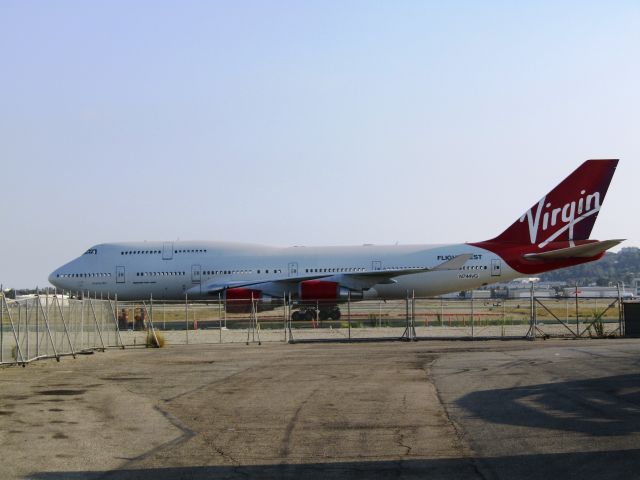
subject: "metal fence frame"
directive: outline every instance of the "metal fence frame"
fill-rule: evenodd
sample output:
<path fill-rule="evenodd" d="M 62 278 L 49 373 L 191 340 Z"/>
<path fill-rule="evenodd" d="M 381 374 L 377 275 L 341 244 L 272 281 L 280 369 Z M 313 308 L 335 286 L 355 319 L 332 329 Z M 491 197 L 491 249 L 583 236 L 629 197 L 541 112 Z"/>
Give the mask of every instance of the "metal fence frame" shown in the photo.
<path fill-rule="evenodd" d="M 32 361 L 48 358 L 55 358 L 58 362 L 62 356 L 75 356 L 80 353 L 124 346 L 117 327 L 112 320 L 110 302 L 89 297 L 78 299 L 67 298 L 62 295 L 37 295 L 33 297 L 17 300 L 10 300 L 0 293 L 0 364 L 20 365 L 24 366 Z"/>
<path fill-rule="evenodd" d="M 71 298 L 60 295 L 37 295 L 28 299 L 10 300 L 0 293 L 0 364 L 24 365 L 37 359 L 54 358 L 59 361 L 62 356 L 114 348 L 157 346 L 168 336 L 171 344 L 204 343 L 208 344 L 242 342 L 247 344 L 267 342 L 348 342 L 389 340 L 412 341 L 434 339 L 534 339 L 561 336 L 576 338 L 591 336 L 624 336 L 622 297 L 603 299 L 607 302 L 601 310 L 597 303 L 601 299 L 582 297 L 559 299 L 536 297 L 533 285 L 530 298 L 507 300 L 470 297 L 466 299 L 418 298 L 408 291 L 405 300 L 348 300 L 342 304 L 343 315 L 339 320 L 317 321 L 321 301 L 317 301 L 313 321 L 299 322 L 292 320 L 292 312 L 301 306 L 289 297 L 273 300 L 267 305 L 256 299 L 245 300 L 243 312 L 237 313 L 238 307 L 220 297 L 209 301 L 192 301 L 186 295 L 184 301 L 159 303 L 152 298 L 135 302 L 119 302 L 117 298 L 98 299 L 87 294 Z M 595 301 L 595 307 L 589 315 L 580 312 L 584 305 Z M 558 302 L 564 302 L 566 313 L 564 320 L 558 311 Z M 575 309 L 575 325 L 570 314 L 569 301 Z M 305 302 L 305 308 L 314 310 L 313 302 Z M 167 310 L 171 318 L 167 321 Z"/>

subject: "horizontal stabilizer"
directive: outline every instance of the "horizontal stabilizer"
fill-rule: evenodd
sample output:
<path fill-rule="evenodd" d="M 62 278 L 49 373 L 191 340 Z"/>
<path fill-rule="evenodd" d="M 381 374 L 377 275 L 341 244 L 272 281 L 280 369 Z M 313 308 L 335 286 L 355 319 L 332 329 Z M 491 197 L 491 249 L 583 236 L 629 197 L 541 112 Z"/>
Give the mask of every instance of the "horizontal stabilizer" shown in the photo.
<path fill-rule="evenodd" d="M 599 241 L 572 247 L 554 250 L 541 253 L 533 253 L 525 254 L 524 258 L 531 260 L 562 260 L 576 258 L 587 258 L 594 257 L 619 244 L 625 240 L 621 239 L 613 239 L 615 240 Z"/>

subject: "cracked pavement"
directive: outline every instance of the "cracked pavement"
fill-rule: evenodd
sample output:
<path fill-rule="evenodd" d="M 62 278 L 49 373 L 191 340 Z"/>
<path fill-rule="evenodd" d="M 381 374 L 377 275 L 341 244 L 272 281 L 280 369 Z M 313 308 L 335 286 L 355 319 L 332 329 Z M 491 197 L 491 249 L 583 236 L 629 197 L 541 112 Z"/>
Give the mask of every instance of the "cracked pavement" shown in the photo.
<path fill-rule="evenodd" d="M 505 341 L 464 342 L 438 341 L 408 343 L 215 345 L 173 346 L 159 350 L 133 349 L 35 363 L 25 368 L 0 369 L 0 449 L 4 452 L 0 478 L 65 478 L 127 479 L 178 478 L 352 478 L 543 478 L 580 471 L 580 478 L 621 478 L 640 465 L 640 387 L 640 340 L 560 341 L 541 342 Z"/>

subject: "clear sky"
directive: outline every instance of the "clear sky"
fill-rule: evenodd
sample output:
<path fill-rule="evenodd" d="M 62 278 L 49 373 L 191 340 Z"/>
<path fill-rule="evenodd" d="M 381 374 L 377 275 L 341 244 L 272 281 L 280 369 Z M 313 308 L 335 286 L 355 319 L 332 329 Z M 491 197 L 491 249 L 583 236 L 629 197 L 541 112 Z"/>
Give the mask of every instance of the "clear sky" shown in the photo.
<path fill-rule="evenodd" d="M 602 2 L 254 1 L 0 1 L 0 7 L 0 284 L 17 287 L 44 286 L 50 271 L 97 243 L 122 240 L 233 240 L 281 245 L 317 245 L 379 243 L 434 243 L 482 240 L 495 236 L 587 158 L 621 158 L 592 237 L 630 239 L 623 246 L 640 246 L 638 194 L 640 171 L 640 2 Z"/>

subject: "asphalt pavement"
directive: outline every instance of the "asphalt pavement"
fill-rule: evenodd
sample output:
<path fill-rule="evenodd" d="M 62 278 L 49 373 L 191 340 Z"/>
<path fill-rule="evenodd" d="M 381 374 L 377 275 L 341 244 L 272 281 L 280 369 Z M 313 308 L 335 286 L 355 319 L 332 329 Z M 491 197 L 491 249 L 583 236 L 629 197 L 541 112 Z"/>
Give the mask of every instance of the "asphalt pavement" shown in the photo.
<path fill-rule="evenodd" d="M 172 346 L 162 349 L 129 349 L 33 363 L 26 367 L 0 368 L 0 478 L 66 479 L 317 478 L 450 478 L 461 479 L 640 478 L 640 339 L 610 339 L 604 340 L 470 341 L 436 341 L 341 344 L 237 344 Z"/>

